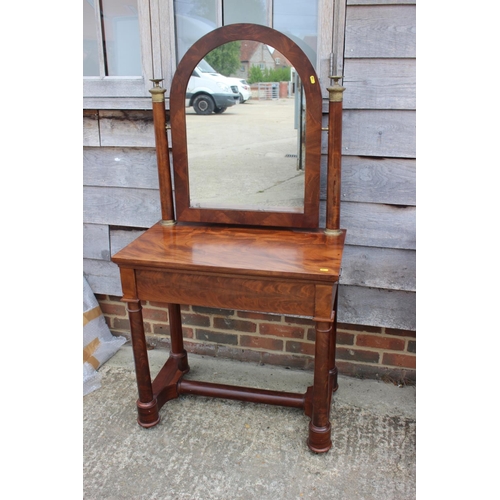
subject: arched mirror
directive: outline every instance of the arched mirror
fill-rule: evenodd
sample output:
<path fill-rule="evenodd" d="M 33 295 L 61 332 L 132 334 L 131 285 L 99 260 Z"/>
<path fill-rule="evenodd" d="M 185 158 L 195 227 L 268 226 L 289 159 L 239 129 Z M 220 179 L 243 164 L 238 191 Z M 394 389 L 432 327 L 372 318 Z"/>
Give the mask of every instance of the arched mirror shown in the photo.
<path fill-rule="evenodd" d="M 294 42 L 279 32 L 260 25 L 236 24 L 220 28 L 207 34 L 191 47 L 180 62 L 172 83 L 170 98 L 176 210 L 177 220 L 293 227 L 318 227 L 320 154 L 321 146 L 321 93 L 316 74 L 307 57 Z M 276 80 L 261 82 L 250 86 L 247 81 L 262 80 Z M 268 78 L 254 77 L 260 72 Z M 236 61 L 230 68 L 223 65 Z M 269 78 L 271 71 L 277 76 Z"/>

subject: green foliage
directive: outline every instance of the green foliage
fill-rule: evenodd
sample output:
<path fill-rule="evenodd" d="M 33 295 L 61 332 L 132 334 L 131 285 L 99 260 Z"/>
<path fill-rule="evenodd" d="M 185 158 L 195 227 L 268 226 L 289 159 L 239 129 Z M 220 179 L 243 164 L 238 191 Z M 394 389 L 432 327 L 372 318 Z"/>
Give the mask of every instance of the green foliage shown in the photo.
<path fill-rule="evenodd" d="M 235 42 L 230 42 L 218 47 L 205 56 L 205 60 L 219 73 L 225 76 L 229 76 L 237 71 L 240 67 L 240 49 L 241 41 L 233 41 Z"/>
<path fill-rule="evenodd" d="M 272 82 L 289 81 L 290 79 L 291 71 L 290 67 L 286 67 L 273 69 L 266 68 L 263 70 L 257 66 L 252 66 L 249 71 L 248 81 L 250 84 L 254 83 L 263 82 Z"/>

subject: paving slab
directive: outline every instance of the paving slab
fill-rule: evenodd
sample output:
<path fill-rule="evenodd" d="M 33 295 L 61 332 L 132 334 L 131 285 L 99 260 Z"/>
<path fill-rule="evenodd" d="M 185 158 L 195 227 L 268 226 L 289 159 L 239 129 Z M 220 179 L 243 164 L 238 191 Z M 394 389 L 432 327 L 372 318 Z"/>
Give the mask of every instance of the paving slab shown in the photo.
<path fill-rule="evenodd" d="M 161 420 L 157 426 L 146 430 L 137 424 L 135 404 L 137 392 L 131 347 L 127 344 L 100 369 L 102 380 L 101 388 L 83 398 L 84 450 L 84 499 L 181 499 L 189 500 L 232 499 L 409 500 L 416 498 L 416 473 L 415 469 L 416 425 L 415 386 L 399 387 L 379 381 L 339 377 L 339 388 L 332 401 L 332 448 L 327 454 L 313 454 L 306 445 L 309 418 L 297 409 L 186 395 L 169 402 L 160 410 Z M 190 372 L 185 378 L 303 393 L 312 382 L 312 372 L 201 356 L 189 355 Z M 168 357 L 166 350 L 156 349 L 149 352 L 152 374 L 156 373 Z"/>

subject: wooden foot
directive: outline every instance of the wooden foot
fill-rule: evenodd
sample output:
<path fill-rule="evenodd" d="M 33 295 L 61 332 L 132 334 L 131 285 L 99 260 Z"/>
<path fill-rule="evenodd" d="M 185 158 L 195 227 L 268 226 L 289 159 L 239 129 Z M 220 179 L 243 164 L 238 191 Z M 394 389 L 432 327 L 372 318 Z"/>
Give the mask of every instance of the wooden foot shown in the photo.
<path fill-rule="evenodd" d="M 138 416 L 137 420 L 140 426 L 146 428 L 152 427 L 159 423 L 160 419 L 158 405 L 156 399 L 155 399 L 149 403 L 143 403 L 138 400 L 137 402 Z"/>
<path fill-rule="evenodd" d="M 318 427 L 314 425 L 311 420 L 309 427 L 309 438 L 308 436 L 307 444 L 310 450 L 316 453 L 324 453 L 328 451 L 332 446 L 331 435 L 331 427 L 330 423 L 324 427 Z"/>

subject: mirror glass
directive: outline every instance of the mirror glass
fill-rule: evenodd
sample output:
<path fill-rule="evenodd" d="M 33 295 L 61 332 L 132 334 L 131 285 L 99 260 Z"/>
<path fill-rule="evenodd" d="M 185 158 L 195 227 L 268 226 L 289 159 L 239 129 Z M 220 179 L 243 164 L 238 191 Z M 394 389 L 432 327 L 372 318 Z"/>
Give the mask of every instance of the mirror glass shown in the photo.
<path fill-rule="evenodd" d="M 255 41 L 237 41 L 225 44 L 213 50 L 202 59 L 193 72 L 188 84 L 186 96 L 186 127 L 188 150 L 188 174 L 191 207 L 270 211 L 304 212 L 304 163 L 303 144 L 305 123 L 304 118 L 305 102 L 300 81 L 289 61 L 272 47 Z"/>

